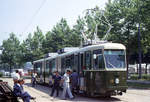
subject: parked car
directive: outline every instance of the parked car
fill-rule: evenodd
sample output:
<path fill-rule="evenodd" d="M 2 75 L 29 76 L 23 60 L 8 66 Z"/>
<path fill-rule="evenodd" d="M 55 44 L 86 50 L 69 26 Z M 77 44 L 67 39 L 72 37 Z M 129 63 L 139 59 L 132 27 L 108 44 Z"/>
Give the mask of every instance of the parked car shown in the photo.
<path fill-rule="evenodd" d="M 10 72 L 5 71 L 4 76 L 9 76 L 10 74 Z"/>

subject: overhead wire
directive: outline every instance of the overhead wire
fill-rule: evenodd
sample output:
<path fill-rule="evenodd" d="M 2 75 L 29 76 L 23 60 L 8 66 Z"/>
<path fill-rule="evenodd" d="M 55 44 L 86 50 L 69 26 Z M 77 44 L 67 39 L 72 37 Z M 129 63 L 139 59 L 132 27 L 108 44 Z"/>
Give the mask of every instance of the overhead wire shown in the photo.
<path fill-rule="evenodd" d="M 38 9 L 36 11 L 31 18 L 29 22 L 23 31 L 20 35 L 21 37 L 25 31 L 26 32 L 33 22 L 35 18 L 39 12 L 40 10 L 43 6 L 45 4 L 46 0 L 43 0 L 40 5 Z"/>

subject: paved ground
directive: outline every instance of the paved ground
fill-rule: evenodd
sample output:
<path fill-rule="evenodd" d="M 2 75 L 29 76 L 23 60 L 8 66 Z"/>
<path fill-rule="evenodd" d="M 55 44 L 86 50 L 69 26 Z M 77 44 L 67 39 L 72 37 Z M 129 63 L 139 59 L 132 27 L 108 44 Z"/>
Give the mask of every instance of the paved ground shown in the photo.
<path fill-rule="evenodd" d="M 73 100 L 61 100 L 61 98 L 60 97 L 56 98 L 56 97 L 54 98 L 50 97 L 49 94 L 51 92 L 50 88 L 44 86 L 38 85 L 37 86 L 33 88 L 32 86 L 31 88 L 30 80 L 28 80 L 30 79 L 26 80 L 26 84 L 24 86 L 25 91 L 28 91 L 32 96 L 36 97 L 36 100 L 34 101 L 30 101 L 33 102 L 150 102 L 150 90 L 148 89 L 128 89 L 127 93 L 125 93 L 121 96 L 114 96 L 110 98 L 104 99 L 106 98 L 91 98 L 80 96 L 75 96 L 77 97 Z M 1 79 L 8 82 L 8 83 L 11 87 L 13 86 L 13 82 L 11 78 L 0 78 Z M 60 94 L 61 96 L 61 93 Z"/>

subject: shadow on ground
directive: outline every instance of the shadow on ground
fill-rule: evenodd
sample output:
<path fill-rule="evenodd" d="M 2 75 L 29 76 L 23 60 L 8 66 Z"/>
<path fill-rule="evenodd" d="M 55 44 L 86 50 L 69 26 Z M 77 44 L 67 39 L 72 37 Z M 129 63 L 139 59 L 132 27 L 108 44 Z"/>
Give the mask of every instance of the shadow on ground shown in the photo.
<path fill-rule="evenodd" d="M 85 101 L 84 102 L 86 101 L 91 102 L 111 102 L 114 101 L 112 102 L 121 101 L 120 99 L 113 97 L 108 98 L 100 97 L 91 97 L 93 98 L 89 97 L 88 97 L 80 95 L 76 95 L 74 99 L 70 101 L 77 102 L 83 101 L 81 102 Z M 37 85 L 34 87 L 32 87 L 31 83 L 26 83 L 25 85 L 29 87 L 31 87 L 35 89 L 45 93 L 49 95 L 50 95 L 51 91 L 51 88 L 46 86 L 41 85 Z M 59 96 L 60 97 L 55 97 L 55 93 L 54 96 L 53 101 L 61 100 L 62 91 L 60 91 Z M 66 100 L 71 100 L 69 99 L 68 99 Z"/>

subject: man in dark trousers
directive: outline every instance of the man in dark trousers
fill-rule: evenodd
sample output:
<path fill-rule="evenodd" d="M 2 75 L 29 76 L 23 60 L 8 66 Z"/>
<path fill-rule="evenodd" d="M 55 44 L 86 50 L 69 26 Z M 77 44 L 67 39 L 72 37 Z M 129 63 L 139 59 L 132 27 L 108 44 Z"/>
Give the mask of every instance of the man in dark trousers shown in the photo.
<path fill-rule="evenodd" d="M 75 89 L 77 91 L 78 84 L 78 80 L 79 78 L 78 74 L 74 68 L 73 72 L 70 77 L 71 77 L 71 83 L 73 96 L 75 93 Z"/>
<path fill-rule="evenodd" d="M 58 98 L 60 85 L 61 77 L 58 72 L 57 70 L 55 73 L 55 76 L 54 74 L 52 78 L 54 83 L 53 84 L 51 95 L 52 97 L 56 89 L 57 93 L 56 95 Z"/>

